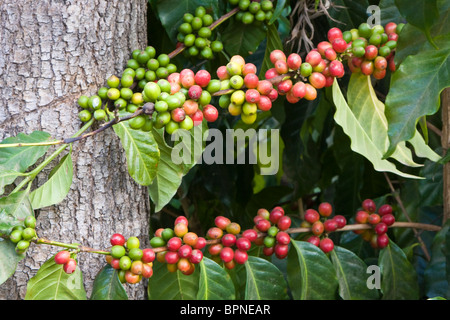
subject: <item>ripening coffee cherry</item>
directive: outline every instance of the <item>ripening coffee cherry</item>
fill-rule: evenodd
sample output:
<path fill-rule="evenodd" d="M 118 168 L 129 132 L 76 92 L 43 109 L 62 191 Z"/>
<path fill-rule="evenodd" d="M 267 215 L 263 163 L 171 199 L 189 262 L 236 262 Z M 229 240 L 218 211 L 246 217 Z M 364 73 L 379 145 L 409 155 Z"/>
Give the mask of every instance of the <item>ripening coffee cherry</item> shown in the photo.
<path fill-rule="evenodd" d="M 339 28 L 335 27 L 334 27 L 330 29 L 329 30 L 327 33 L 327 38 L 330 43 L 333 43 L 334 40 L 339 38 L 343 38 L 343 34 L 341 30 Z"/>
<path fill-rule="evenodd" d="M 192 263 L 196 264 L 200 263 L 203 258 L 203 252 L 199 249 L 193 249 L 189 258 L 189 261 Z"/>
<path fill-rule="evenodd" d="M 194 247 L 196 244 L 198 240 L 198 235 L 196 233 L 192 232 L 187 232 L 183 237 L 183 243 L 184 243 L 190 246 Z"/>
<path fill-rule="evenodd" d="M 366 199 L 362 202 L 362 206 L 363 210 L 368 211 L 366 212 L 374 213 L 376 210 L 376 206 L 375 202 L 371 199 Z"/>
<path fill-rule="evenodd" d="M 305 59 L 305 62 L 309 63 L 312 67 L 319 65 L 319 64 L 322 60 L 322 58 L 319 52 L 317 51 L 311 50 L 307 55 Z"/>
<path fill-rule="evenodd" d="M 290 217 L 288 216 L 283 216 L 278 220 L 277 225 L 279 229 L 279 230 L 284 231 L 290 228 L 292 221 Z"/>
<path fill-rule="evenodd" d="M 312 224 L 319 220 L 320 219 L 320 215 L 316 210 L 312 209 L 307 209 L 305 212 L 305 220 L 311 224 Z"/>
<path fill-rule="evenodd" d="M 356 222 L 361 224 L 368 223 L 369 215 L 370 214 L 366 211 L 363 211 L 361 210 L 356 213 L 355 220 Z"/>
<path fill-rule="evenodd" d="M 150 248 L 147 248 L 142 250 L 142 257 L 141 259 L 144 264 L 146 264 L 154 261 L 156 256 L 154 251 Z"/>
<path fill-rule="evenodd" d="M 244 251 L 248 251 L 251 247 L 251 240 L 245 237 L 241 237 L 236 240 L 236 247 L 240 250 Z"/>
<path fill-rule="evenodd" d="M 217 120 L 219 115 L 218 111 L 213 105 L 209 104 L 203 107 L 203 113 L 204 119 L 208 122 L 213 122 Z"/>
<path fill-rule="evenodd" d="M 323 222 L 325 232 L 333 232 L 337 230 L 338 229 L 338 225 L 336 221 L 333 219 L 328 219 Z"/>
<path fill-rule="evenodd" d="M 131 258 L 128 256 L 122 256 L 119 260 L 119 266 L 121 270 L 129 270 L 131 266 L 132 262 Z"/>
<path fill-rule="evenodd" d="M 234 261 L 239 264 L 244 264 L 248 259 L 248 255 L 246 251 L 244 251 L 237 249 L 234 253 Z"/>
<path fill-rule="evenodd" d="M 125 281 L 130 284 L 134 284 L 139 283 L 142 277 L 141 275 L 137 275 L 133 273 L 129 270 L 128 269 L 125 273 Z"/>
<path fill-rule="evenodd" d="M 348 45 L 346 41 L 342 38 L 336 38 L 332 43 L 332 48 L 338 53 L 342 53 L 346 50 Z"/>
<path fill-rule="evenodd" d="M 322 234 L 324 231 L 324 225 L 320 220 L 318 221 L 317 221 L 312 224 L 311 231 L 314 235 L 318 236 Z"/>
<path fill-rule="evenodd" d="M 273 50 L 270 54 L 270 62 L 271 60 L 272 64 L 276 64 L 274 63 L 279 60 L 284 61 L 286 61 L 286 56 L 282 50 L 276 49 L 277 50 Z"/>
<path fill-rule="evenodd" d="M 169 251 L 178 251 L 179 249 L 182 245 L 182 240 L 178 237 L 172 237 L 172 238 L 168 240 L 166 246 Z"/>
<path fill-rule="evenodd" d="M 138 238 L 133 236 L 127 239 L 126 246 L 128 250 L 130 250 L 134 248 L 139 248 L 140 244 L 140 242 Z"/>
<path fill-rule="evenodd" d="M 126 254 L 126 251 L 124 246 L 118 245 L 116 245 L 111 248 L 111 256 L 114 258 L 119 259 Z"/>
<path fill-rule="evenodd" d="M 179 216 L 175 219 L 174 224 L 175 225 L 177 225 L 179 223 L 186 224 L 184 225 L 188 226 L 188 219 L 184 216 Z"/>
<path fill-rule="evenodd" d="M 369 215 L 368 222 L 369 224 L 374 225 L 378 224 L 381 220 L 380 215 L 376 214 L 377 213 L 373 213 Z"/>
<path fill-rule="evenodd" d="M 64 272 L 68 274 L 72 274 L 76 270 L 77 264 L 76 260 L 72 258 L 70 258 L 63 266 L 63 268 Z"/>
<path fill-rule="evenodd" d="M 233 249 L 229 247 L 224 247 L 220 252 L 220 257 L 225 263 L 230 261 L 233 260 L 234 256 L 234 251 Z"/>
<path fill-rule="evenodd" d="M 124 246 L 126 241 L 125 237 L 122 234 L 116 233 L 112 235 L 110 239 L 110 242 L 112 246 L 118 245 L 119 246 Z"/>
<path fill-rule="evenodd" d="M 192 253 L 193 248 L 189 245 L 185 244 L 178 249 L 178 252 L 177 252 L 180 258 L 189 258 Z"/>
<path fill-rule="evenodd" d="M 290 238 L 289 234 L 283 231 L 281 231 L 277 233 L 276 238 L 277 243 L 284 245 L 286 245 L 290 243 Z"/>
<path fill-rule="evenodd" d="M 384 234 L 378 235 L 377 240 L 377 245 L 379 249 L 382 249 L 388 246 L 389 242 L 389 238 L 385 232 Z"/>
<path fill-rule="evenodd" d="M 377 224 L 374 229 L 376 234 L 380 235 L 386 233 L 388 229 L 388 228 L 387 224 L 386 224 L 382 222 L 381 222 Z"/>
<path fill-rule="evenodd" d="M 226 247 L 230 247 L 234 245 L 235 245 L 236 241 L 236 236 L 234 234 L 228 233 L 227 232 L 221 239 L 222 244 Z"/>
<path fill-rule="evenodd" d="M 309 77 L 308 79 L 310 83 L 314 88 L 319 89 L 323 88 L 325 85 L 326 81 L 325 76 L 321 73 L 317 72 L 313 72 Z"/>
<path fill-rule="evenodd" d="M 319 204 L 318 211 L 321 216 L 325 217 L 329 217 L 332 213 L 333 209 L 330 203 L 326 202 L 323 202 Z"/>
<path fill-rule="evenodd" d="M 196 244 L 192 247 L 195 249 L 203 249 L 206 245 L 206 239 L 203 237 L 198 237 Z"/>
<path fill-rule="evenodd" d="M 298 70 L 300 67 L 302 63 L 302 60 L 300 56 L 296 53 L 291 53 L 287 58 L 287 64 L 290 69 L 294 70 Z"/>
<path fill-rule="evenodd" d="M 68 262 L 70 260 L 71 256 L 70 252 L 65 250 L 64 250 L 57 253 L 54 258 L 56 264 L 64 264 Z"/>
<path fill-rule="evenodd" d="M 208 251 L 212 256 L 219 255 L 222 249 L 224 248 L 222 244 L 220 243 L 216 243 L 218 244 L 213 244 L 208 247 Z"/>
<path fill-rule="evenodd" d="M 386 214 L 381 217 L 381 222 L 387 224 L 385 225 L 390 226 L 395 222 L 395 218 L 393 214 Z"/>
<path fill-rule="evenodd" d="M 216 239 L 220 239 L 223 235 L 223 230 L 217 227 L 212 227 L 208 229 L 206 236 L 207 238 L 212 240 Z"/>
<path fill-rule="evenodd" d="M 389 214 L 392 214 L 393 211 L 391 206 L 389 204 L 385 204 L 381 206 L 380 207 L 378 210 L 379 215 L 382 216 Z"/>
<path fill-rule="evenodd" d="M 284 211 L 278 210 L 279 209 L 274 209 L 270 212 L 269 217 L 269 221 L 273 224 L 277 224 L 280 218 L 284 216 Z"/>
<path fill-rule="evenodd" d="M 317 236 L 313 236 L 315 235 L 311 236 L 307 239 L 307 243 L 308 242 L 318 247 L 320 244 L 320 238 Z"/>
<path fill-rule="evenodd" d="M 153 269 L 151 265 L 146 263 L 143 263 L 142 268 L 142 277 L 146 278 L 147 279 L 152 277 L 153 273 Z"/>
<path fill-rule="evenodd" d="M 258 234 L 256 230 L 252 229 L 248 229 L 244 231 L 243 230 L 242 237 L 247 239 L 253 242 L 258 238 Z"/>
<path fill-rule="evenodd" d="M 305 86 L 305 94 L 304 98 L 307 100 L 311 101 L 316 99 L 317 97 L 317 92 L 316 88 L 311 85 L 312 84 L 306 83 Z"/>
<path fill-rule="evenodd" d="M 263 219 L 261 219 L 255 222 L 255 226 L 259 231 L 263 232 L 267 232 L 267 231 L 271 226 L 271 225 L 270 221 Z"/>
<path fill-rule="evenodd" d="M 319 246 L 321 250 L 325 253 L 327 253 L 333 250 L 334 249 L 334 245 L 333 241 L 329 238 L 323 238 L 325 239 L 321 239 L 320 242 Z"/>
<path fill-rule="evenodd" d="M 333 221 L 334 219 L 338 225 L 338 228 L 343 228 L 347 223 L 347 222 L 346 218 L 342 215 L 336 215 L 333 217 Z"/>

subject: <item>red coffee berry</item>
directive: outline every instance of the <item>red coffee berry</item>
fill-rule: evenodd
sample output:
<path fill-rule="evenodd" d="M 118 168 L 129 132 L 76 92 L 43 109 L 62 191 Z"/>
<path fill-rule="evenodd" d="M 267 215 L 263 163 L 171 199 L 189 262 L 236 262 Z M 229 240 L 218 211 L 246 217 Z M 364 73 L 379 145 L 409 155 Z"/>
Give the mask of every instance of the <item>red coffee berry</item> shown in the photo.
<path fill-rule="evenodd" d="M 338 38 L 342 38 L 343 37 L 343 33 L 342 32 L 339 28 L 335 27 L 334 27 L 330 29 L 329 30 L 327 33 L 328 42 L 333 43 L 334 40 Z"/>
<path fill-rule="evenodd" d="M 64 272 L 68 274 L 72 274 L 76 270 L 77 264 L 76 260 L 72 258 L 70 258 L 63 266 L 63 268 Z"/>
<path fill-rule="evenodd" d="M 377 244 L 379 249 L 382 249 L 388 246 L 389 242 L 389 238 L 385 232 L 384 234 L 380 235 L 378 235 L 377 240 Z"/>
<path fill-rule="evenodd" d="M 235 245 L 236 241 L 236 236 L 233 234 L 228 233 L 224 235 L 221 240 L 223 245 L 226 247 L 231 247 L 231 246 Z"/>
<path fill-rule="evenodd" d="M 325 253 L 327 253 L 333 250 L 334 249 L 334 245 L 333 241 L 329 238 L 325 238 L 321 240 L 319 246 L 321 250 Z"/>
<path fill-rule="evenodd" d="M 258 238 L 258 234 L 256 230 L 252 229 L 247 229 L 242 233 L 242 237 L 246 238 L 252 242 L 256 240 Z"/>
<path fill-rule="evenodd" d="M 184 216 L 178 216 L 175 220 L 174 225 L 177 225 L 178 223 L 182 223 L 186 225 L 187 227 L 188 223 L 188 219 Z"/>
<path fill-rule="evenodd" d="M 295 70 L 299 69 L 301 65 L 302 61 L 301 56 L 296 53 L 291 53 L 287 58 L 287 64 L 290 69 Z"/>
<path fill-rule="evenodd" d="M 231 223 L 231 220 L 229 218 L 222 216 L 217 216 L 214 221 L 214 222 L 216 226 L 217 227 L 223 230 L 225 230 L 227 226 Z"/>
<path fill-rule="evenodd" d="M 259 78 L 256 74 L 252 73 L 248 74 L 244 77 L 244 84 L 246 88 L 251 89 L 256 89 L 258 85 L 259 79 Z M 276 70 L 274 70 L 275 72 L 276 74 Z"/>
<path fill-rule="evenodd" d="M 217 120 L 219 114 L 217 109 L 213 105 L 209 104 L 203 107 L 203 115 L 207 122 L 213 122 Z"/>
<path fill-rule="evenodd" d="M 258 220 L 255 224 L 255 226 L 259 231 L 263 232 L 266 232 L 271 226 L 271 225 L 270 221 L 264 219 L 260 219 L 262 220 Z"/>
<path fill-rule="evenodd" d="M 112 235 L 110 239 L 110 242 L 112 246 L 117 245 L 123 246 L 124 245 L 126 241 L 125 237 L 122 234 L 116 233 Z"/>
<path fill-rule="evenodd" d="M 386 214 L 381 217 L 381 222 L 386 224 L 387 226 L 391 226 L 395 221 L 395 216 L 392 214 Z"/>
<path fill-rule="evenodd" d="M 225 66 L 221 66 L 217 69 L 216 73 L 218 77 L 220 80 L 224 80 L 229 78 L 229 75 L 227 71 L 227 67 Z"/>
<path fill-rule="evenodd" d="M 336 60 L 337 56 L 337 55 L 336 51 L 332 48 L 329 48 L 325 50 L 325 54 L 324 56 L 327 60 L 331 61 Z"/>
<path fill-rule="evenodd" d="M 192 247 L 195 249 L 203 249 L 206 245 L 206 239 L 203 237 L 198 237 L 196 244 Z"/>
<path fill-rule="evenodd" d="M 142 273 L 142 277 L 147 278 L 147 279 L 152 277 L 153 273 L 153 269 L 151 265 L 146 263 L 143 264 Z"/>
<path fill-rule="evenodd" d="M 320 41 L 317 46 L 317 50 L 321 55 L 321 56 L 325 57 L 325 54 L 326 50 L 331 48 L 332 50 L 332 44 L 330 42 L 326 41 Z"/>
<path fill-rule="evenodd" d="M 236 247 L 240 250 L 244 251 L 248 251 L 251 247 L 251 240 L 245 237 L 241 237 L 236 240 Z"/>
<path fill-rule="evenodd" d="M 250 103 L 258 103 L 260 100 L 261 95 L 260 94 L 256 89 L 247 89 L 245 95 L 245 100 Z"/>
<path fill-rule="evenodd" d="M 198 236 L 196 233 L 192 232 L 187 232 L 183 237 L 183 243 L 188 245 L 192 247 L 194 247 L 196 244 L 198 240 Z"/>
<path fill-rule="evenodd" d="M 189 258 L 192 252 L 192 247 L 188 245 L 185 244 L 180 247 L 177 252 L 180 258 Z"/>
<path fill-rule="evenodd" d="M 381 206 L 378 210 L 379 215 L 382 216 L 389 214 L 392 214 L 392 208 L 389 204 L 385 204 Z"/>
<path fill-rule="evenodd" d="M 167 251 L 165 255 L 164 256 L 166 263 L 170 264 L 174 264 L 178 262 L 179 258 L 180 258 L 177 252 L 173 251 Z"/>
<path fill-rule="evenodd" d="M 284 216 L 284 212 L 280 210 L 276 209 L 273 209 L 270 213 L 269 217 L 269 221 L 274 224 L 277 224 L 280 218 Z"/>
<path fill-rule="evenodd" d="M 223 245 L 220 243 L 216 244 L 213 244 L 208 247 L 208 252 L 212 255 L 218 255 L 221 251 L 223 249 Z"/>
<path fill-rule="evenodd" d="M 368 222 L 369 214 L 368 212 L 364 211 L 361 210 L 356 213 L 355 219 L 357 223 L 363 224 Z"/>
<path fill-rule="evenodd" d="M 396 32 L 397 24 L 393 22 L 390 22 L 386 24 L 385 29 L 386 34 L 388 35 L 392 33 L 395 33 Z"/>
<path fill-rule="evenodd" d="M 68 262 L 70 260 L 71 256 L 70 252 L 65 250 L 64 250 L 57 253 L 54 258 L 56 264 L 64 264 Z"/>
<path fill-rule="evenodd" d="M 374 229 L 376 234 L 380 235 L 386 233 L 388 229 L 388 227 L 385 223 L 381 222 L 377 224 Z"/>
<path fill-rule="evenodd" d="M 277 89 L 279 93 L 279 94 L 283 95 L 289 92 L 291 89 L 293 85 L 293 84 L 291 79 L 287 79 L 282 81 L 278 84 Z"/>
<path fill-rule="evenodd" d="M 262 111 L 269 111 L 272 107 L 272 101 L 270 97 L 268 96 L 261 95 L 259 98 L 259 100 L 257 103 L 258 109 L 260 109 Z M 278 97 L 278 93 L 275 89 L 272 91 L 275 91 Z"/>
<path fill-rule="evenodd" d="M 206 87 L 209 83 L 211 79 L 211 77 L 210 73 L 206 70 L 199 70 L 195 75 L 194 80 L 195 78 L 195 83 L 201 87 Z"/>
<path fill-rule="evenodd" d="M 233 260 L 234 256 L 234 251 L 233 249 L 229 247 L 226 247 L 222 249 L 220 253 L 220 257 L 224 262 L 228 262 L 232 260 Z"/>
<path fill-rule="evenodd" d="M 188 94 L 190 98 L 195 100 L 199 99 L 202 93 L 202 87 L 196 84 L 194 85 L 192 85 L 189 89 Z"/>
<path fill-rule="evenodd" d="M 271 52 L 269 57 L 272 64 L 276 64 L 274 63 L 279 60 L 286 61 L 286 57 L 283 51 L 276 49 Z"/>
<path fill-rule="evenodd" d="M 335 61 L 331 61 L 329 65 L 329 69 L 330 75 L 337 78 L 341 78 L 344 76 L 345 72 L 342 62 L 341 62 L 337 60 L 333 60 Z"/>
<path fill-rule="evenodd" d="M 272 102 L 276 100 L 278 97 L 278 91 L 274 88 L 270 90 L 269 94 L 266 95 Z"/>
<path fill-rule="evenodd" d="M 111 263 L 110 263 L 112 268 L 117 270 L 120 269 L 120 259 L 113 258 L 111 261 Z"/>
<path fill-rule="evenodd" d="M 234 253 L 234 261 L 239 264 L 244 264 L 248 259 L 248 255 L 246 251 L 244 251 L 237 249 Z"/>
<path fill-rule="evenodd" d="M 368 60 L 364 60 L 361 65 L 361 72 L 365 75 L 369 75 L 373 74 L 374 68 L 373 61 Z"/>
<path fill-rule="evenodd" d="M 177 251 L 182 245 L 182 240 L 178 237 L 171 237 L 167 242 L 166 246 L 169 251 Z"/>
<path fill-rule="evenodd" d="M 249 74 L 256 74 L 257 70 L 257 66 L 252 63 L 247 63 L 243 66 L 242 70 L 242 74 L 245 76 Z"/>
<path fill-rule="evenodd" d="M 325 232 L 333 232 L 337 230 L 338 229 L 338 225 L 337 222 L 333 219 L 328 219 L 323 223 Z"/>
<path fill-rule="evenodd" d="M 260 80 L 256 89 L 260 92 L 260 94 L 264 95 L 268 95 L 271 91 L 273 88 L 273 87 L 272 83 L 267 80 Z"/>
<path fill-rule="evenodd" d="M 325 76 L 321 73 L 317 72 L 313 72 L 309 77 L 308 79 L 311 85 L 317 89 L 320 89 L 324 87 L 326 82 L 326 80 Z"/>
<path fill-rule="evenodd" d="M 342 38 L 336 38 L 332 43 L 333 49 L 338 53 L 343 53 L 347 48 L 347 42 Z"/>
<path fill-rule="evenodd" d="M 307 240 L 307 242 L 311 243 L 312 244 L 313 244 L 318 247 L 320 244 L 320 238 L 317 236 L 310 236 Z"/>
<path fill-rule="evenodd" d="M 375 202 L 371 199 L 366 199 L 362 202 L 362 206 L 363 210 L 368 211 L 366 212 L 374 213 L 376 211 L 376 207 Z"/>
<path fill-rule="evenodd" d="M 277 244 L 274 246 L 274 250 L 275 256 L 279 259 L 283 259 L 287 256 L 289 248 L 289 246 L 284 244 Z"/>
<path fill-rule="evenodd" d="M 291 239 L 289 234 L 283 231 L 279 231 L 276 236 L 276 239 L 277 243 L 285 245 L 289 244 Z"/>
<path fill-rule="evenodd" d="M 379 80 L 384 78 L 386 75 L 386 69 L 374 69 L 372 74 L 375 79 L 379 79 Z"/>
<path fill-rule="evenodd" d="M 290 228 L 292 221 L 290 217 L 288 216 L 283 216 L 278 220 L 277 225 L 279 229 L 279 230 L 284 231 Z"/>
<path fill-rule="evenodd" d="M 307 55 L 305 59 L 305 62 L 309 63 L 312 67 L 319 65 L 319 64 L 322 60 L 322 58 L 319 52 L 317 51 L 311 50 Z"/>
<path fill-rule="evenodd" d="M 364 57 L 368 60 L 373 60 L 377 57 L 378 53 L 378 48 L 376 46 L 372 45 L 368 45 L 365 49 L 365 53 Z"/>
<path fill-rule="evenodd" d="M 277 60 L 274 65 L 275 68 L 278 74 L 283 74 L 287 73 L 289 68 L 288 67 L 287 62 L 283 60 Z"/>
<path fill-rule="evenodd" d="M 262 249 L 264 255 L 267 256 L 271 256 L 274 252 L 274 246 L 270 247 L 263 247 L 263 251 Z"/>
<path fill-rule="evenodd" d="M 306 86 L 304 82 L 300 81 L 294 84 L 292 88 L 292 92 L 295 97 L 300 98 L 300 99 L 304 97 L 306 93 Z"/>
<path fill-rule="evenodd" d="M 321 216 L 328 217 L 332 214 L 333 209 L 330 203 L 326 202 L 323 202 L 319 204 L 318 211 Z"/>
<path fill-rule="evenodd" d="M 192 263 L 196 264 L 200 263 L 203 258 L 203 253 L 202 251 L 198 249 L 194 249 L 191 254 L 189 258 L 189 261 Z"/>
<path fill-rule="evenodd" d="M 340 228 L 344 227 L 347 223 L 347 222 L 346 218 L 342 215 L 337 215 L 332 218 L 336 221 L 337 225 L 338 223 L 338 228 Z"/>
<path fill-rule="evenodd" d="M 316 210 L 312 209 L 307 209 L 305 212 L 305 220 L 311 224 L 312 224 L 319 220 L 320 219 L 320 215 Z"/>
<path fill-rule="evenodd" d="M 150 248 L 145 248 L 147 249 L 143 249 L 142 252 L 143 254 L 141 260 L 144 263 L 149 263 L 154 261 L 156 256 L 154 251 Z"/>

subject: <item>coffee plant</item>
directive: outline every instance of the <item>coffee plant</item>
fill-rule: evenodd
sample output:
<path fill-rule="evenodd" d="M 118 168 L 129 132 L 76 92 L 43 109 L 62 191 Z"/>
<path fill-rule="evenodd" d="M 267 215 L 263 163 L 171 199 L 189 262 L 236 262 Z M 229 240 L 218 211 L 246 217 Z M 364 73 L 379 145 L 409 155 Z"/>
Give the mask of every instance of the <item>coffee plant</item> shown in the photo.
<path fill-rule="evenodd" d="M 450 243 L 448 216 L 443 210 L 442 166 L 449 160 L 435 135 L 444 124 L 439 116 L 441 91 L 450 86 L 449 68 L 450 34 L 448 29 L 449 5 L 444 1 L 427 1 L 436 9 L 417 13 L 421 1 L 378 1 L 379 20 L 372 24 L 367 2 L 337 1 L 166 0 L 149 2 L 149 45 L 129 52 L 121 74 L 109 75 L 95 93 L 78 96 L 72 103 L 78 114 L 80 129 L 70 137 L 56 139 L 41 130 L 6 138 L 0 144 L 0 284 L 11 277 L 31 246 L 49 245 L 59 248 L 28 282 L 25 299 L 88 299 L 85 288 L 68 286 L 75 278 L 82 283 L 83 254 L 103 255 L 105 263 L 98 268 L 90 299 L 127 299 L 126 287 L 145 281 L 148 299 L 228 300 L 339 299 L 415 299 L 448 298 Z M 71 244 L 40 237 L 36 224 L 37 210 L 60 203 L 67 195 L 72 184 L 72 145 L 110 129 L 114 130 L 125 152 L 128 172 L 137 184 L 147 187 L 152 205 L 151 228 L 148 235 L 112 234 L 102 248 L 91 248 L 77 242 L 76 233 Z M 202 163 L 194 150 L 211 153 L 213 142 L 204 138 L 214 129 L 225 134 L 226 130 L 276 130 L 281 131 L 257 142 L 280 146 L 280 168 L 275 174 L 265 175 L 266 164 L 261 157 L 249 164 Z M 52 164 L 53 168 L 46 182 L 34 189 L 33 180 Z M 179 149 L 191 161 L 176 163 L 171 155 Z M 368 266 L 376 266 L 381 272 L 374 274 L 374 286 L 369 286 Z M 253 153 L 250 142 L 237 152 Z M 60 146 L 49 155 L 50 146 Z"/>

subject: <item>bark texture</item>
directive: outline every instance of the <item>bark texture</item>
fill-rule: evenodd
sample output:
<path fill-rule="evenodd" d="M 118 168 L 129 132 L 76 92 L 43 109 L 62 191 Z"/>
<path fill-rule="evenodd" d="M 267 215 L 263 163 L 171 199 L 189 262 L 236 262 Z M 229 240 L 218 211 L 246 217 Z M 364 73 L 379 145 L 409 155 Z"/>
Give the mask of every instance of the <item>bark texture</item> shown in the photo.
<path fill-rule="evenodd" d="M 1 0 L 0 5 L 0 97 L 0 140 L 21 132 L 30 133 L 35 130 L 47 131 L 55 138 L 68 137 L 80 129 L 81 123 L 77 117 L 79 110 L 76 101 L 81 94 L 92 95 L 106 83 L 106 79 L 112 74 L 120 75 L 133 49 L 145 47 L 147 43 L 146 20 L 147 0 L 122 1 L 118 0 L 38 0 Z M 109 247 L 109 236 L 120 231 L 125 237 L 138 236 L 144 245 L 148 243 L 149 202 L 146 189 L 137 185 L 128 175 L 125 156 L 118 138 L 111 129 L 96 136 L 73 145 L 74 176 L 70 192 L 64 201 L 58 205 L 41 209 L 38 213 L 38 236 L 57 241 L 80 243 L 93 248 L 104 249 Z M 21 299 L 25 296 L 27 281 L 35 275 L 42 263 L 58 251 L 57 247 L 32 245 L 27 254 L 27 258 L 21 261 L 13 277 L 0 286 L 0 299 Z M 105 263 L 102 255 L 80 253 L 78 257 L 84 280 L 84 285 L 89 298 L 95 276 Z M 126 287 L 131 300 L 145 298 L 145 281 L 138 285 Z M 34 188 L 47 181 L 48 170 L 39 175 Z"/>

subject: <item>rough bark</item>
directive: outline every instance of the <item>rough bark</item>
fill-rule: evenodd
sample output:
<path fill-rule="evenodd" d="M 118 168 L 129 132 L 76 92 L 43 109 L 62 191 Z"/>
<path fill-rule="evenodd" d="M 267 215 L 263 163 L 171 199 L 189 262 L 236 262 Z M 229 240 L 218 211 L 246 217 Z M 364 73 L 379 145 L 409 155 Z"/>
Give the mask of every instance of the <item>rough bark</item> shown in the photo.
<path fill-rule="evenodd" d="M 76 104 L 79 95 L 93 95 L 98 88 L 105 85 L 107 77 L 113 74 L 120 75 L 132 50 L 145 47 L 147 42 L 146 23 L 147 0 L 122 1 L 118 0 L 45 0 L 33 1 L 1 0 L 0 5 L 0 97 L 0 140 L 22 132 L 29 133 L 35 130 L 47 131 L 55 138 L 68 137 L 80 129 L 81 124 L 77 117 L 79 109 Z M 102 249 L 109 247 L 109 235 L 120 231 L 125 237 L 138 236 L 145 245 L 148 241 L 149 202 L 146 188 L 140 187 L 129 177 L 126 166 L 126 159 L 116 135 L 110 130 L 73 145 L 74 176 L 70 192 L 63 202 L 55 206 L 44 208 L 38 212 L 37 232 L 40 237 L 63 242 L 76 242 L 91 247 Z M 13 277 L 0 286 L 0 299 L 21 299 L 25 296 L 27 281 L 35 275 L 42 263 L 58 251 L 57 247 L 32 245 L 27 254 L 27 258 L 21 261 Z M 95 274 L 105 265 L 104 256 L 84 253 L 77 256 L 84 278 L 84 284 L 89 298 Z M 145 295 L 145 281 L 138 285 L 127 287 L 130 299 L 142 299 Z M 48 170 L 38 177 L 35 186 L 42 184 L 47 178 Z"/>

